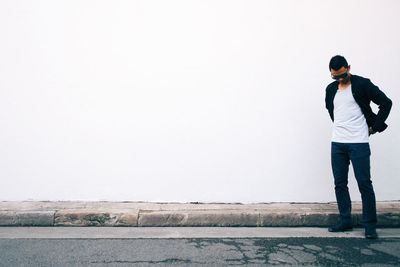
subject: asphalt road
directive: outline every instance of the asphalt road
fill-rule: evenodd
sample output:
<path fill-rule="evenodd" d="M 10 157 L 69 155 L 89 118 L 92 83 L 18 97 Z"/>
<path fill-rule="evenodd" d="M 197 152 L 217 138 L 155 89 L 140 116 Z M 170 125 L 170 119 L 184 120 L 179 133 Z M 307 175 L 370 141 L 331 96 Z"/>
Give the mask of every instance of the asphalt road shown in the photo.
<path fill-rule="evenodd" d="M 153 236 L 142 238 L 122 237 L 114 238 L 110 236 L 106 238 L 97 236 L 75 237 L 47 236 L 42 233 L 30 238 L 24 238 L 21 234 L 14 238 L 10 236 L 5 237 L 4 233 L 19 229 L 20 228 L 4 228 L 0 230 L 0 266 L 146 266 L 261 266 L 386 266 L 400 266 L 400 238 L 383 237 L 377 240 L 367 240 L 363 238 L 351 236 L 347 237 L 280 237 L 224 238 L 161 238 Z M 68 228 L 62 235 L 74 232 L 74 228 Z M 44 228 L 48 232 L 54 228 Z M 90 232 L 93 228 L 85 228 Z M 203 231 L 199 228 L 193 231 Z M 23 233 L 24 228 L 20 229 Z"/>

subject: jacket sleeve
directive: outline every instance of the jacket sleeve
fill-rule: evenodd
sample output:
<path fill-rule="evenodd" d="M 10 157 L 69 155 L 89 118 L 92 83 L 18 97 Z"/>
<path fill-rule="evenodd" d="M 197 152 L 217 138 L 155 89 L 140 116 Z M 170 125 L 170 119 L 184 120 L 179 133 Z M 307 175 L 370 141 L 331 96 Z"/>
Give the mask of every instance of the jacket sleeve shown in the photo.
<path fill-rule="evenodd" d="M 379 110 L 376 117 L 374 125 L 372 125 L 372 129 L 379 132 L 383 131 L 387 126 L 386 127 L 385 121 L 389 115 L 392 105 L 392 101 L 375 85 L 368 79 L 366 83 L 368 95 L 372 102 L 373 102 L 377 105 L 378 105 Z"/>
<path fill-rule="evenodd" d="M 334 121 L 333 112 L 333 103 L 330 102 L 332 102 L 330 94 L 329 86 L 328 86 L 325 91 L 325 106 L 328 111 L 329 114 L 332 121 Z"/>

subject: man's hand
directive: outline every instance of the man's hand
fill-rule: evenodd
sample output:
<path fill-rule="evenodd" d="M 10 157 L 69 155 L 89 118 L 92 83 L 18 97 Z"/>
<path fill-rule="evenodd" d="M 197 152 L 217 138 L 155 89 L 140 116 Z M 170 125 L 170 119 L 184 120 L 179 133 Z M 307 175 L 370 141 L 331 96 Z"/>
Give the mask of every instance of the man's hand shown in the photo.
<path fill-rule="evenodd" d="M 370 127 L 369 128 L 369 135 L 372 135 L 376 133 L 376 131 L 372 129 L 374 128 Z"/>

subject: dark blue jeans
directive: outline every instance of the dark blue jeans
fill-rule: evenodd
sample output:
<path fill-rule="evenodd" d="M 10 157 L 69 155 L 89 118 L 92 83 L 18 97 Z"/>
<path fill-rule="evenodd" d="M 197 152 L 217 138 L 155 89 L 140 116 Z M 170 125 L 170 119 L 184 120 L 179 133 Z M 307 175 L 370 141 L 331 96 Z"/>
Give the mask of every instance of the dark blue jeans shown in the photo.
<path fill-rule="evenodd" d="M 363 223 L 365 227 L 375 227 L 377 222 L 376 209 L 376 203 L 374 190 L 372 184 L 370 172 L 370 150 L 369 143 L 340 143 L 332 142 L 331 151 L 331 161 L 335 186 L 335 193 L 341 220 L 344 223 L 351 223 L 351 201 L 348 189 L 348 175 L 350 160 L 353 167 L 355 177 L 357 181 L 358 187 L 361 194 L 362 201 Z"/>

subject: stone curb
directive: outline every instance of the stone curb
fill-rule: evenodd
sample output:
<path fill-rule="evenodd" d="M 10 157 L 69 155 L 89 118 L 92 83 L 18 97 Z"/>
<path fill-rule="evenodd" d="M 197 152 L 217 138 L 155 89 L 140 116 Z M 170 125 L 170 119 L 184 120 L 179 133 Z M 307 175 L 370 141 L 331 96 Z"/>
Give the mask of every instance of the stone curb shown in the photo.
<path fill-rule="evenodd" d="M 68 210 L 63 211 L 59 211 L 55 213 L 54 226 L 138 226 L 138 215 L 139 211 L 134 212 L 130 211 L 124 211 L 126 212 L 118 211 L 96 211 Z"/>
<path fill-rule="evenodd" d="M 325 227 L 336 222 L 338 218 L 336 207 L 330 203 L 296 203 L 244 204 L 196 204 L 146 203 L 96 202 L 0 202 L 0 226 L 100 226 L 145 227 L 174 227 L 178 226 L 219 227 Z M 400 227 L 400 202 L 380 202 L 378 206 L 378 227 Z M 361 226 L 362 219 L 360 205 L 355 202 L 353 216 L 353 222 L 355 226 Z"/>
<path fill-rule="evenodd" d="M 138 226 L 145 227 L 155 227 L 159 226 L 164 227 L 190 226 L 191 227 L 201 226 L 214 227 L 325 227 L 334 224 L 338 219 L 337 213 L 292 213 L 278 212 L 272 213 L 268 211 L 260 211 L 262 212 L 250 211 L 246 212 L 240 211 L 224 211 L 187 211 L 183 212 L 159 211 L 142 211 L 139 215 Z M 389 213 L 378 214 L 378 226 L 387 228 L 394 227 L 400 227 L 400 210 L 397 214 Z M 354 226 L 361 226 L 362 214 L 353 214 L 353 222 Z"/>
<path fill-rule="evenodd" d="M 55 211 L 37 211 L 9 212 L 5 211 L 5 212 L 0 211 L 0 226 L 54 226 L 54 219 Z"/>

